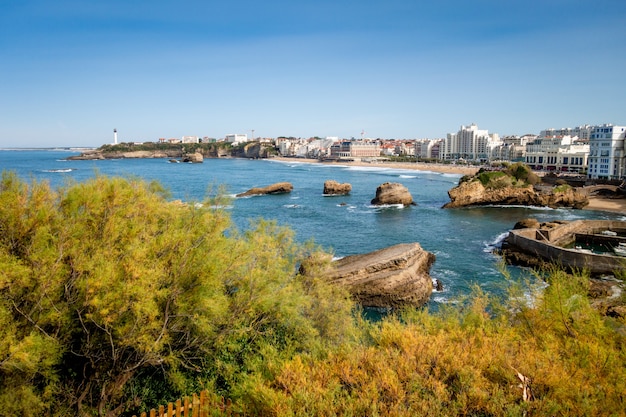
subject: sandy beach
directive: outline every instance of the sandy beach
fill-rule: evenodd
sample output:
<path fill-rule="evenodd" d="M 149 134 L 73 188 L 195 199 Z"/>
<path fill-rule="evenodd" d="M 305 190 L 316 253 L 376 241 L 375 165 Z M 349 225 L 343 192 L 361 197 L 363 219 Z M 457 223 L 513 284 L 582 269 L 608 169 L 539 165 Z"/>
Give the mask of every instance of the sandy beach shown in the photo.
<path fill-rule="evenodd" d="M 626 217 L 626 198 L 614 199 L 616 198 L 606 198 L 595 196 L 591 196 L 589 199 L 589 204 L 583 209 L 588 210 L 593 210 L 608 211 L 620 213 L 624 214 Z"/>
<path fill-rule="evenodd" d="M 315 163 L 333 165 L 358 166 L 369 167 L 375 167 L 397 169 L 428 171 L 442 173 L 448 173 L 464 175 L 473 175 L 481 168 L 474 166 L 448 164 L 426 163 L 417 162 L 415 163 L 385 162 L 366 162 L 357 160 L 353 161 L 329 162 L 322 162 L 316 159 L 294 158 L 277 157 L 273 160 L 288 162 Z"/>
<path fill-rule="evenodd" d="M 472 166 L 449 164 L 423 163 L 373 162 L 353 161 L 349 162 L 345 161 L 339 162 L 321 162 L 317 159 L 295 158 L 276 157 L 275 160 L 286 162 L 317 163 L 333 165 L 333 164 L 351 166 L 382 167 L 380 168 L 401 169 L 427 171 L 442 173 L 447 173 L 465 175 L 474 175 L 481 167 Z M 596 196 L 589 196 L 589 205 L 584 208 L 586 210 L 593 210 L 617 212 L 626 215 L 626 198 L 607 198 Z"/>

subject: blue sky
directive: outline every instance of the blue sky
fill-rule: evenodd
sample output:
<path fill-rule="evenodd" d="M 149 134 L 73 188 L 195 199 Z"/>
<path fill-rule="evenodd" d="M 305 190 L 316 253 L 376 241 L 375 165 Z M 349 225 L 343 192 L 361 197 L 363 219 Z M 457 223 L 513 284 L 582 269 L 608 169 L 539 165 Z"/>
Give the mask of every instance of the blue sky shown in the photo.
<path fill-rule="evenodd" d="M 606 123 L 626 125 L 626 0 L 440 0 L 436 1 L 404 0 L 227 1 L 99 0 L 0 0 L 0 148 L 32 146 L 96 146 L 113 141 L 113 128 L 117 128 L 120 141 L 145 141 L 193 135 L 221 138 L 232 132 L 266 137 L 287 136 L 305 137 L 318 136 L 360 137 L 361 131 L 372 138 L 438 138 L 471 123 L 500 135 L 536 133 L 543 129 Z"/>

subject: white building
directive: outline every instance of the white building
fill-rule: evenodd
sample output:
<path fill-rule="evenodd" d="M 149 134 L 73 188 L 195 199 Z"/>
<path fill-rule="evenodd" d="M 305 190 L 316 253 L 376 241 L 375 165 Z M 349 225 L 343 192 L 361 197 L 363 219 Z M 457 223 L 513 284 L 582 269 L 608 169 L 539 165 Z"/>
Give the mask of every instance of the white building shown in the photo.
<path fill-rule="evenodd" d="M 456 133 L 450 133 L 446 137 L 442 151 L 442 159 L 453 160 L 462 158 L 468 160 L 481 160 L 485 161 L 491 159 L 494 149 L 503 144 L 498 134 L 489 134 L 487 130 L 479 130 L 476 124 L 472 124 L 469 126 L 461 126 L 460 130 Z"/>
<path fill-rule="evenodd" d="M 440 149 L 442 148 L 445 141 L 444 139 L 420 139 L 415 141 L 415 156 L 419 158 L 424 158 L 429 159 L 433 158 L 438 159 L 440 156 Z"/>
<path fill-rule="evenodd" d="M 248 140 L 247 134 L 227 134 L 225 137 L 225 142 L 236 144 L 241 143 L 249 141 Z"/>
<path fill-rule="evenodd" d="M 561 138 L 567 136 L 573 137 L 577 137 L 579 142 L 587 142 L 590 138 L 594 126 L 586 125 L 582 125 L 574 128 L 566 128 L 556 129 L 552 128 L 546 129 L 540 132 L 539 137 L 548 138 Z"/>
<path fill-rule="evenodd" d="M 200 141 L 198 136 L 183 136 L 181 139 L 181 143 L 199 143 Z"/>
<path fill-rule="evenodd" d="M 537 139 L 527 144 L 526 149 L 525 163 L 534 170 L 545 171 L 580 172 L 586 168 L 589 151 L 589 145 L 581 141 L 577 137 L 565 136 L 561 137 L 557 136 L 544 137 L 540 135 Z"/>
<path fill-rule="evenodd" d="M 594 126 L 589 142 L 589 155 L 588 178 L 593 179 L 623 179 L 626 177 L 625 154 L 624 143 L 625 145 L 626 126 L 615 126 L 611 124 L 603 124 L 605 125 Z"/>

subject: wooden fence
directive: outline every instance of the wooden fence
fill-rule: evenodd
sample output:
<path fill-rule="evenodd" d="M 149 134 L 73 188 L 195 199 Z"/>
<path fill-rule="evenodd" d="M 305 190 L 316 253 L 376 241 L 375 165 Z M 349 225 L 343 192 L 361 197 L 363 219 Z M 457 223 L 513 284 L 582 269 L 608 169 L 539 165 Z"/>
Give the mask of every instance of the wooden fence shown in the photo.
<path fill-rule="evenodd" d="M 173 403 L 159 406 L 158 409 L 151 409 L 148 413 L 142 412 L 139 417 L 198 417 L 221 416 L 230 416 L 234 417 L 243 415 L 241 412 L 232 410 L 234 409 L 230 400 L 226 400 L 222 397 L 217 401 L 209 396 L 208 391 L 200 391 L 200 395 L 195 394 L 191 397 L 186 397 Z M 133 417 L 137 417 L 135 414 Z"/>

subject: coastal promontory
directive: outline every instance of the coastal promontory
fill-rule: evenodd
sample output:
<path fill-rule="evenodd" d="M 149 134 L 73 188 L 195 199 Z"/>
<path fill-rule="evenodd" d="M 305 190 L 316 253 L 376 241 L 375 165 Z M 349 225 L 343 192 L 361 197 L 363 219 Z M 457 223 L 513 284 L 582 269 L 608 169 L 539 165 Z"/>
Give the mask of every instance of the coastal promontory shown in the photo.
<path fill-rule="evenodd" d="M 273 155 L 273 147 L 265 143 L 253 142 L 234 146 L 229 142 L 201 143 L 159 143 L 147 142 L 145 143 L 124 143 L 109 145 L 104 145 L 99 148 L 85 151 L 78 155 L 70 156 L 67 160 L 94 160 L 117 159 L 141 159 L 162 158 L 184 162 L 202 162 L 204 158 L 213 158 L 234 157 L 254 159 L 261 158 L 267 158 Z"/>
<path fill-rule="evenodd" d="M 448 191 L 450 202 L 446 203 L 442 208 L 456 208 L 470 206 L 493 205 L 511 205 L 538 206 L 555 208 L 560 207 L 569 207 L 577 209 L 581 209 L 588 204 L 589 200 L 587 195 L 566 184 L 554 185 L 542 185 L 539 177 L 523 164 L 514 164 L 506 168 L 497 170 L 481 170 L 475 175 L 461 178 L 459 185 Z"/>

